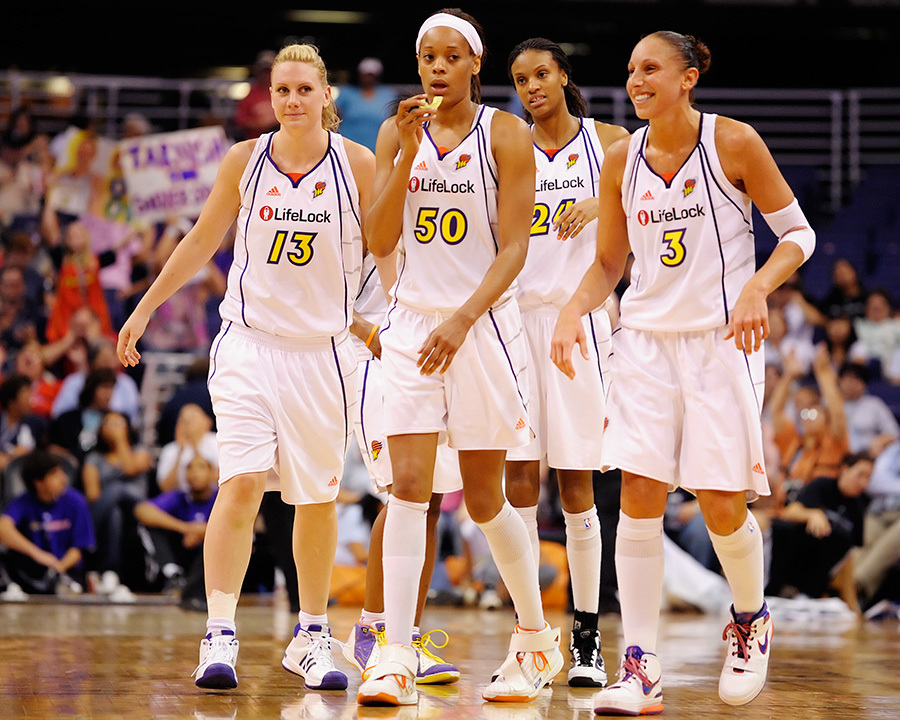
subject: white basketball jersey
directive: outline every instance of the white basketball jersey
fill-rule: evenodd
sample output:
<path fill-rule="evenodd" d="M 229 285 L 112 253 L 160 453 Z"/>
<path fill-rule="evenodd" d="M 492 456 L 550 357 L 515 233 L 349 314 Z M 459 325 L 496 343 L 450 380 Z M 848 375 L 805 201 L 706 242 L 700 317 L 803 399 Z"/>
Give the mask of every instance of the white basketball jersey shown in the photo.
<path fill-rule="evenodd" d="M 273 132 L 259 137 L 241 180 L 241 205 L 234 248 L 234 260 L 229 272 L 226 295 L 219 308 L 223 319 L 278 336 L 309 337 L 335 335 L 347 328 L 352 320 L 352 305 L 359 279 L 362 248 L 358 191 L 341 135 L 329 132 L 329 147 L 321 161 L 296 182 L 276 166 L 270 155 Z"/>
<path fill-rule="evenodd" d="M 579 201 L 597 196 L 603 152 L 593 118 L 582 118 L 579 133 L 552 156 L 535 145 L 534 149 L 536 170 L 536 194 L 529 246 L 525 266 L 517 278 L 519 303 L 523 310 L 549 304 L 560 307 L 568 301 L 596 254 L 597 222 L 593 221 L 584 227 L 578 235 L 561 241 L 552 225 L 564 211 Z"/>
<path fill-rule="evenodd" d="M 398 266 L 398 278 L 392 293 L 396 300 L 415 309 L 432 310 L 455 310 L 471 296 L 479 285 L 497 253 L 497 169 L 491 150 L 491 123 L 496 108 L 479 105 L 472 129 L 457 147 L 442 154 L 432 139 L 427 126 L 410 174 L 405 203 Z M 511 287 L 497 303 L 502 303 L 515 292 Z"/>
<path fill-rule="evenodd" d="M 702 114 L 698 144 L 669 183 L 650 167 L 645 156 L 648 126 L 632 134 L 622 185 L 622 199 L 634 261 L 630 284 L 622 299 L 620 321 L 623 326 L 644 330 L 687 331 L 711 329 L 726 325 L 740 292 L 755 271 L 755 251 L 750 198 L 732 185 L 723 173 L 715 143 L 716 114 Z"/>

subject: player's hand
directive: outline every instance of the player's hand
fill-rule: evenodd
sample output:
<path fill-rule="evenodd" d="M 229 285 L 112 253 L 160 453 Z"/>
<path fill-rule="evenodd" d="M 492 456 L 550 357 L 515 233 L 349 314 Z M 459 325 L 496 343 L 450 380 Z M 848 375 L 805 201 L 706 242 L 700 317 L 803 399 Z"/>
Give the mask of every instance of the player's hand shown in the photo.
<path fill-rule="evenodd" d="M 417 364 L 422 375 L 430 375 L 437 371 L 442 374 L 446 371 L 465 339 L 470 326 L 454 314 L 435 328 L 430 334 L 420 349 Z"/>
<path fill-rule="evenodd" d="M 423 123 L 434 116 L 434 112 L 421 107 L 428 102 L 426 94 L 422 93 L 402 100 L 399 104 L 395 120 L 400 139 L 401 150 L 406 150 L 413 153 L 417 152 L 424 134 Z"/>
<path fill-rule="evenodd" d="M 726 341 L 733 338 L 737 349 L 744 351 L 747 355 L 760 350 L 763 340 L 769 336 L 769 326 L 767 300 L 766 292 L 757 289 L 749 282 L 741 291 L 732 313 L 728 332 L 725 337 Z"/>
<path fill-rule="evenodd" d="M 120 362 L 126 367 L 132 367 L 137 365 L 141 356 L 136 349 L 137 342 L 144 333 L 150 319 L 135 311 L 124 323 L 118 335 L 117 354 Z"/>
<path fill-rule="evenodd" d="M 566 306 L 560 311 L 551 342 L 550 359 L 570 380 L 575 378 L 575 369 L 572 360 L 572 352 L 576 344 L 580 347 L 581 355 L 587 360 L 591 359 L 588 350 L 587 340 L 580 314 Z"/>
<path fill-rule="evenodd" d="M 580 201 L 571 205 L 561 214 L 553 224 L 553 228 L 557 233 L 557 238 L 562 241 L 575 237 L 583 230 L 586 225 L 598 217 L 599 205 L 597 198 L 592 197 Z"/>

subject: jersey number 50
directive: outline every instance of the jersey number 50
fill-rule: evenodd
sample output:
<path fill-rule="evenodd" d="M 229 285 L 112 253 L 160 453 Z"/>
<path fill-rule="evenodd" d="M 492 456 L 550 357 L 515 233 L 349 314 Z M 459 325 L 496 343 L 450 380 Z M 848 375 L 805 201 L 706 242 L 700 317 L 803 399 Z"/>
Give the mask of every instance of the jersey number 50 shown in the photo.
<path fill-rule="evenodd" d="M 669 267 L 674 267 L 683 263 L 686 255 L 686 250 L 683 241 L 686 229 L 677 229 L 664 232 L 662 241 L 666 246 L 666 250 L 660 257 L 662 264 Z"/>
<path fill-rule="evenodd" d="M 295 231 L 290 239 L 296 249 L 286 252 L 287 260 L 294 265 L 302 267 L 311 261 L 314 251 L 312 245 L 317 233 L 306 233 Z M 284 252 L 284 247 L 289 234 L 286 230 L 276 232 L 267 261 L 270 265 L 279 263 Z"/>
<path fill-rule="evenodd" d="M 463 212 L 458 209 L 452 208 L 445 211 L 441 214 L 439 208 L 427 207 L 419 207 L 414 233 L 418 242 L 424 244 L 430 243 L 439 232 L 442 240 L 446 243 L 452 245 L 457 244 L 463 240 L 467 231 L 467 219 Z"/>

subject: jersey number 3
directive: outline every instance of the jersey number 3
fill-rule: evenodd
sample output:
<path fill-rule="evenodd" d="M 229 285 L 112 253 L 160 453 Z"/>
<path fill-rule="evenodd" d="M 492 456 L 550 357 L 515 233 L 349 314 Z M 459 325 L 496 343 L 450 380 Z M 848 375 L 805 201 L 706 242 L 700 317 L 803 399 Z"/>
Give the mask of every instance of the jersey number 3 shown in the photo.
<path fill-rule="evenodd" d="M 670 267 L 678 266 L 684 262 L 686 254 L 686 250 L 683 241 L 686 229 L 676 229 L 674 230 L 669 230 L 664 233 L 662 241 L 666 247 L 666 251 L 660 255 L 660 259 L 663 265 Z"/>
<path fill-rule="evenodd" d="M 317 233 L 294 232 L 291 236 L 291 241 L 296 249 L 284 253 L 284 247 L 289 233 L 283 230 L 276 233 L 267 261 L 270 265 L 279 263 L 283 254 L 285 254 L 289 262 L 297 266 L 303 266 L 309 263 L 313 256 L 313 249 L 312 245 Z"/>

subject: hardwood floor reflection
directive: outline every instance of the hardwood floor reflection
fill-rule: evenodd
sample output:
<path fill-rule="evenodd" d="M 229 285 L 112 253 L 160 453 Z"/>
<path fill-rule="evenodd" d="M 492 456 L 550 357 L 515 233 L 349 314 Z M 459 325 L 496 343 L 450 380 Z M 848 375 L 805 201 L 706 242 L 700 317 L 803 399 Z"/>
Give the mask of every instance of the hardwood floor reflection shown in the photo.
<path fill-rule="evenodd" d="M 442 628 L 450 634 L 450 645 L 439 653 L 459 666 L 463 676 L 456 685 L 421 687 L 418 708 L 361 708 L 355 700 L 359 677 L 340 656 L 336 662 L 351 678 L 348 692 L 313 692 L 304 690 L 300 679 L 284 671 L 279 664 L 296 620 L 283 603 L 267 598 L 244 598 L 238 611 L 239 687 L 233 692 L 207 692 L 195 687 L 190 675 L 195 666 L 205 617 L 164 604 L 106 605 L 36 602 L 0 605 L 0 718 L 165 718 L 226 719 L 271 718 L 321 720 L 365 718 L 388 720 L 483 718 L 492 720 L 588 720 L 593 718 L 593 690 L 567 688 L 564 673 L 531 704 L 484 704 L 480 691 L 504 656 L 514 619 L 512 612 L 434 607 L 426 611 L 426 629 Z M 734 709 L 719 702 L 715 689 L 724 651 L 721 635 L 725 618 L 693 614 L 664 614 L 659 651 L 663 662 L 664 718 L 674 719 L 739 718 L 746 720 L 781 718 L 844 720 L 900 717 L 900 623 L 858 623 L 853 620 L 781 621 L 775 613 L 776 632 L 767 688 L 751 705 Z M 602 617 L 603 653 L 612 675 L 621 651 L 617 616 Z M 357 608 L 333 607 L 328 611 L 335 637 L 344 640 L 358 615 Z M 571 618 L 560 612 L 547 615 L 567 639 Z"/>

